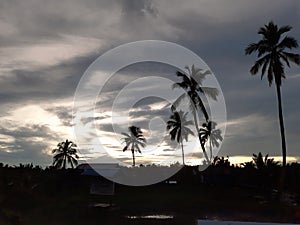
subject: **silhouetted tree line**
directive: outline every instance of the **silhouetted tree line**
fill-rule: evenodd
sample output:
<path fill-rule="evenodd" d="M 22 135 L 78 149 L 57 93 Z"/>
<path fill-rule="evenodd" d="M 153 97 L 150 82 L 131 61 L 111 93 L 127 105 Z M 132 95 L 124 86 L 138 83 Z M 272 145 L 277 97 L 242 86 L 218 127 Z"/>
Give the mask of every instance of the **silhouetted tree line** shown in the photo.
<path fill-rule="evenodd" d="M 91 198 L 89 191 L 91 179 L 98 179 L 94 177 L 89 177 L 81 175 L 83 170 L 77 168 L 71 169 L 58 169 L 52 166 L 44 168 L 30 164 L 20 164 L 16 166 L 5 165 L 0 163 L 0 218 L 8 217 L 9 219 L 18 218 L 19 214 L 26 214 L 28 210 L 33 210 L 38 208 L 43 204 L 55 205 L 60 209 L 68 208 L 70 204 L 78 204 L 80 206 L 87 204 Z M 170 181 L 176 181 L 175 185 L 165 181 L 152 185 L 155 190 L 166 189 L 170 185 L 174 185 L 186 187 L 207 187 L 209 191 L 212 187 L 218 190 L 225 190 L 238 187 L 244 190 L 254 190 L 258 193 L 263 192 L 270 198 L 276 198 L 276 193 L 279 189 L 280 177 L 281 171 L 283 167 L 272 159 L 259 153 L 260 154 L 253 154 L 253 160 L 239 165 L 232 165 L 228 157 L 215 157 L 212 164 L 205 171 L 199 171 L 197 166 L 185 166 L 177 173 L 168 179 Z M 286 192 L 292 193 L 296 196 L 296 200 L 300 203 L 300 163 L 292 163 L 286 165 L 286 175 L 285 188 Z M 123 185 L 116 184 L 116 194 L 131 188 Z M 159 165 L 143 165 L 150 166 L 160 167 Z M 138 169 L 136 167 L 127 169 Z M 181 166 L 178 164 L 171 166 Z M 68 198 L 68 203 L 64 200 Z M 74 199 L 71 203 L 69 199 Z"/>
<path fill-rule="evenodd" d="M 278 187 L 279 178 L 282 167 L 278 162 L 266 155 L 264 156 L 260 152 L 257 154 L 253 154 L 252 161 L 239 164 L 231 164 L 229 157 L 214 157 L 214 158 L 210 166 L 204 171 L 199 171 L 197 166 L 186 166 L 179 172 L 169 179 L 174 179 L 183 184 L 189 185 L 194 183 L 203 184 L 225 183 L 229 184 L 244 185 L 250 185 L 258 187 L 265 187 L 274 188 Z M 75 184 L 79 183 L 83 180 L 81 174 L 84 170 L 75 168 L 60 170 L 53 166 L 43 168 L 37 165 L 29 164 L 20 164 L 17 166 L 10 166 L 7 164 L 0 163 L 0 190 L 15 191 L 29 194 L 30 193 L 38 189 L 44 191 L 48 194 L 57 194 L 57 192 L 63 193 L 68 191 L 68 189 L 64 189 L 64 185 L 69 186 L 73 188 Z M 300 190 L 300 163 L 291 163 L 286 165 L 287 171 L 287 177 L 286 188 L 295 190 L 296 186 Z M 159 165 L 150 164 L 148 165 L 139 165 L 145 167 L 167 167 Z M 177 166 L 175 164 L 169 166 Z M 216 178 L 220 175 L 220 179 Z M 191 176 L 191 180 L 187 178 Z"/>

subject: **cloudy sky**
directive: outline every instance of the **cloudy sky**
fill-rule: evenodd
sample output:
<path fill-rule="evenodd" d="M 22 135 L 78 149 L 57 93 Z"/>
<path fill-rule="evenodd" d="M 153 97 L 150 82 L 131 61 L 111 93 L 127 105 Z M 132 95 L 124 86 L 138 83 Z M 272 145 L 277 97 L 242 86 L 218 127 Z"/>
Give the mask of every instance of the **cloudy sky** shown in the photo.
<path fill-rule="evenodd" d="M 278 123 L 276 95 L 274 86 L 269 88 L 266 80 L 261 81 L 259 76 L 251 77 L 249 70 L 256 56 L 244 56 L 244 49 L 250 42 L 256 42 L 259 38 L 256 33 L 259 27 L 272 20 L 279 25 L 291 25 L 294 29 L 289 33 L 300 41 L 300 2 L 296 0 L 206 0 L 171 1 L 159 0 L 88 0 L 84 1 L 70 0 L 51 1 L 31 0 L 17 1 L 13 0 L 1 0 L 0 5 L 0 130 L 0 161 L 9 164 L 27 163 L 31 162 L 45 166 L 52 163 L 51 149 L 59 142 L 67 138 L 76 140 L 73 130 L 72 113 L 73 99 L 76 88 L 84 72 L 97 57 L 109 50 L 127 42 L 143 40 L 161 40 L 177 43 L 195 52 L 209 65 L 219 82 L 226 102 L 227 116 L 227 131 L 219 155 L 229 156 L 234 160 L 235 156 L 249 156 L 260 151 L 273 156 L 280 156 L 281 152 Z M 150 75 L 175 76 L 176 69 L 156 64 L 144 64 L 122 69 L 107 85 L 99 98 L 106 100 L 98 104 L 98 114 L 99 130 L 107 136 L 102 141 L 110 144 L 115 151 L 120 147 L 118 141 L 112 142 L 111 136 L 113 131 L 108 118 L 111 114 L 110 101 L 119 91 L 125 85 L 136 78 Z M 288 150 L 288 154 L 293 160 L 300 156 L 299 143 L 300 126 L 298 97 L 300 93 L 300 68 L 294 66 L 287 70 L 287 78 L 283 83 L 283 98 Z M 167 156 L 166 148 L 171 148 L 172 143 L 163 139 L 165 134 L 159 136 L 148 131 L 152 129 L 163 129 L 159 117 L 166 118 L 163 101 L 157 97 L 139 101 L 130 113 L 135 120 L 131 122 L 143 127 L 146 136 L 150 138 L 150 145 L 157 142 L 164 146 L 156 156 L 148 161 L 156 161 L 158 156 Z M 155 119 L 149 124 L 146 111 Z M 121 156 L 130 161 L 129 153 Z"/>

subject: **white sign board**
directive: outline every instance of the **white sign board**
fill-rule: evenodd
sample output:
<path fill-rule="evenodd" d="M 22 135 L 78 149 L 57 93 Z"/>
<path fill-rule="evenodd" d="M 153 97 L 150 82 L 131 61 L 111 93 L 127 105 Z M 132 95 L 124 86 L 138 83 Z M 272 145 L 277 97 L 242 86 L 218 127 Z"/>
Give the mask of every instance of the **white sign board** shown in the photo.
<path fill-rule="evenodd" d="M 198 220 L 197 223 L 198 221 L 197 225 L 296 225 L 298 224 L 294 224 L 278 223 L 265 223 L 251 222 L 233 221 L 224 221 L 206 220 Z"/>

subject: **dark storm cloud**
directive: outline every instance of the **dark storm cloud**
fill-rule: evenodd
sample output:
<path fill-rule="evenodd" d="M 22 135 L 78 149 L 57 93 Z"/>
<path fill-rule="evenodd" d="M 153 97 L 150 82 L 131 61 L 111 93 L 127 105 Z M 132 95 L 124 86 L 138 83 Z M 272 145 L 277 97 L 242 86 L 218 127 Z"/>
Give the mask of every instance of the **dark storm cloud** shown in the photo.
<path fill-rule="evenodd" d="M 117 130 L 122 130 L 122 127 L 119 125 L 115 123 L 111 124 L 113 123 L 101 123 L 100 121 L 98 128 L 100 130 L 106 132 L 110 132 L 112 135 L 117 131 L 115 130 L 119 131 Z M 124 129 L 124 132 L 127 132 L 127 126 L 125 131 Z"/>
<path fill-rule="evenodd" d="M 103 0 L 99 1 L 95 0 L 88 0 L 83 2 L 78 0 L 42 1 L 31 0 L 21 1 L 13 1 L 5 0 L 0 3 L 2 26 L 13 35 L 3 35 L 0 45 L 10 46 L 25 45 L 28 43 L 45 40 L 57 40 L 62 38 L 61 34 L 75 35 L 109 39 L 116 39 L 130 36 L 124 32 L 130 28 L 133 32 L 136 27 L 141 25 L 147 15 L 154 16 L 157 14 L 157 9 L 151 0 L 141 0 L 117 1 Z M 139 32 L 138 28 L 135 32 Z"/>
<path fill-rule="evenodd" d="M 83 118 L 82 117 L 81 122 L 85 125 L 89 123 L 94 122 L 98 120 L 106 118 L 107 117 L 102 117 L 96 116 L 98 117 L 91 117 Z"/>
<path fill-rule="evenodd" d="M 19 139 L 12 142 L 13 143 L 0 142 L 1 147 L 0 156 L 1 162 L 5 163 L 14 164 L 16 165 L 20 163 L 29 163 L 38 164 L 42 166 L 47 166 L 51 165 L 52 161 L 51 162 L 51 157 L 47 156 L 45 153 L 46 150 L 51 150 L 49 149 L 49 145 L 47 142 L 35 141 L 21 138 Z"/>
<path fill-rule="evenodd" d="M 100 16 L 103 11 L 102 4 L 109 10 L 111 5 L 104 1 L 99 2 L 93 0 L 82 3 L 79 1 L 71 1 L 67 0 L 57 1 L 42 1 L 29 0 L 25 1 L 1 1 L 1 15 L 4 21 L 10 24 L 15 28 L 18 35 L 14 35 L 13 41 L 21 42 L 45 39 L 47 40 L 60 38 L 60 34 L 65 32 L 81 34 L 90 27 L 97 24 L 102 24 L 101 20 L 96 21 L 96 18 Z"/>
<path fill-rule="evenodd" d="M 69 126 L 73 126 L 72 121 L 73 118 L 72 113 L 72 109 L 71 107 L 67 107 L 59 106 L 60 107 L 47 108 L 46 110 L 50 112 L 55 114 L 59 118 L 63 125 L 69 127 Z"/>
<path fill-rule="evenodd" d="M 151 107 L 147 106 L 143 106 L 138 109 L 131 110 L 129 113 L 130 118 L 133 119 L 142 119 L 146 121 L 148 121 L 156 117 L 158 117 L 162 119 L 163 121 L 167 121 L 167 120 L 171 114 L 171 110 L 166 108 L 158 109 L 151 109 Z M 161 101 L 159 102 L 165 103 L 165 101 Z"/>
<path fill-rule="evenodd" d="M 123 16 L 132 16 L 132 15 L 140 17 L 146 16 L 144 15 L 147 14 L 147 13 L 151 15 L 156 16 L 158 12 L 158 10 L 155 6 L 151 0 L 123 0 L 125 1 L 120 1 L 120 2 L 122 6 L 122 11 L 125 15 Z"/>
<path fill-rule="evenodd" d="M 11 0 L 0 1 L 0 59 L 3 64 L 0 73 L 0 100 L 1 104 L 0 115 L 7 116 L 16 109 L 25 104 L 50 104 L 45 109 L 57 116 L 65 126 L 70 126 L 72 115 L 69 107 L 52 106 L 56 101 L 72 98 L 83 72 L 96 57 L 110 48 L 126 42 L 144 39 L 160 39 L 176 42 L 192 50 L 205 60 L 215 74 L 222 88 L 226 101 L 228 116 L 228 131 L 220 154 L 227 155 L 233 154 L 248 155 L 258 151 L 279 155 L 280 149 L 277 115 L 277 105 L 274 87 L 268 88 L 267 81 L 260 81 L 259 77 L 250 77 L 249 68 L 255 60 L 255 56 L 248 57 L 244 56 L 244 49 L 247 44 L 254 42 L 259 38 L 256 34 L 258 28 L 272 19 L 280 25 L 291 24 L 294 28 L 290 34 L 300 40 L 299 31 L 300 5 L 298 0 L 279 1 L 261 0 L 225 1 L 221 0 L 199 1 L 190 0 L 186 2 L 176 0 L 172 1 L 128 0 L 123 1 L 95 0 L 80 1 L 76 0 L 47 1 L 27 0 L 23 1 Z M 13 142 L 1 141 L 0 145 L 18 152 L 1 152 L 1 160 L 10 161 L 15 163 L 32 159 L 43 163 L 46 156 L 40 151 L 47 148 L 48 144 L 27 139 L 36 137 L 53 140 L 57 137 L 49 127 L 34 125 L 26 127 L 19 125 L 12 129 L 0 128 L 0 134 L 15 138 Z M 67 42 L 65 35 L 76 37 L 92 38 L 100 41 L 103 45 L 96 50 L 72 55 L 67 51 L 68 58 L 51 64 L 37 62 L 38 56 L 29 54 L 17 61 L 18 56 L 24 54 L 23 48 L 31 49 L 38 45 L 56 44 Z M 283 85 L 283 96 L 289 155 L 299 155 L 298 148 L 299 120 L 300 108 L 298 102 L 300 78 L 286 80 Z M 127 83 L 136 79 L 138 74 L 125 73 L 120 77 L 111 80 L 101 94 L 97 110 L 104 112 L 111 109 L 112 103 L 117 94 Z M 157 99 L 147 99 L 140 103 L 140 109 L 129 113 L 132 119 L 137 118 L 136 124 L 147 129 L 152 118 L 156 116 L 166 118 L 169 114 L 163 110 L 150 109 L 146 107 L 149 103 L 161 103 Z M 142 70 L 158 75 L 162 75 L 146 67 L 134 68 L 141 76 L 145 76 Z M 108 124 L 102 124 L 104 131 L 111 132 L 113 128 Z M 287 76 L 299 73 L 299 68 L 288 71 Z M 86 122 L 104 119 L 100 116 L 96 118 L 88 118 Z M 58 56 L 65 50 L 57 51 Z M 46 51 L 42 55 L 51 54 Z M 74 48 L 78 47 L 72 42 Z M 153 136 L 152 143 L 156 140 Z M 84 41 L 79 45 L 85 45 Z M 21 50 L 13 52 L 14 49 Z"/>
<path fill-rule="evenodd" d="M 107 109 L 111 110 L 113 105 L 114 101 L 125 87 L 132 82 L 136 81 L 141 78 L 148 78 L 150 79 L 145 81 L 147 87 L 152 88 L 157 91 L 157 95 L 160 96 L 160 92 L 164 89 L 171 92 L 171 87 L 161 87 L 161 85 L 157 83 L 151 83 L 150 76 L 162 77 L 174 82 L 179 80 L 176 76 L 176 68 L 166 65 L 160 63 L 152 62 L 144 62 L 142 63 L 137 63 L 124 68 L 112 76 L 110 78 L 105 84 L 99 96 L 99 100 L 97 103 L 97 109 L 102 110 L 103 109 Z M 159 103 L 165 100 L 149 96 L 149 98 L 144 98 L 135 103 L 134 107 L 138 106 Z M 122 107 L 126 108 L 128 104 L 126 100 L 126 102 L 119 103 L 118 107 Z M 139 90 L 141 91 L 134 94 L 137 95 L 140 93 L 143 93 L 143 90 Z M 136 96 L 128 96 L 128 98 L 133 97 L 138 97 Z"/>
<path fill-rule="evenodd" d="M 68 62 L 64 62 L 55 66 L 32 70 L 14 70 L 10 72 L 9 76 L 2 80 L 0 84 L 0 94 L 2 103 L 16 103 L 35 100 L 39 101 L 42 100 L 72 97 L 74 94 L 78 83 L 83 73 L 90 63 L 95 59 L 95 55 L 94 55 L 76 57 Z"/>
<path fill-rule="evenodd" d="M 36 124 L 24 126 L 18 126 L 11 124 L 10 128 L 0 127 L 0 134 L 8 137 L 5 142 L 3 139 L 0 142 L 1 149 L 0 152 L 0 158 L 2 162 L 18 164 L 19 163 L 35 163 L 37 162 L 44 166 L 49 165 L 51 158 L 46 155 L 46 152 L 49 152 L 50 148 L 49 146 L 49 142 L 59 139 L 58 134 L 54 133 L 48 126 L 44 125 L 40 125 Z"/>
<path fill-rule="evenodd" d="M 36 137 L 47 138 L 50 140 L 57 138 L 57 134 L 53 134 L 52 130 L 46 125 L 33 124 L 29 124 L 26 126 L 19 126 L 15 124 L 10 124 L 10 128 L 6 128 L 2 126 L 0 128 L 0 133 L 6 135 L 14 137 L 15 139 L 24 138 Z"/>

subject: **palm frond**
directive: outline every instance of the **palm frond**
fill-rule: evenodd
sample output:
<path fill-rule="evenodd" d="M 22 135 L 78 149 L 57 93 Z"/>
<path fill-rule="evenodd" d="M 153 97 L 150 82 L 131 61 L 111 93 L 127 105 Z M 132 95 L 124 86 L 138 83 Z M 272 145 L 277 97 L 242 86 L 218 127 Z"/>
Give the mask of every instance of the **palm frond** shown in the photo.
<path fill-rule="evenodd" d="M 176 127 L 174 127 L 169 133 L 171 137 L 171 140 L 174 141 L 176 139 L 178 131 L 178 128 Z"/>
<path fill-rule="evenodd" d="M 250 71 L 252 75 L 255 75 L 264 64 L 270 60 L 270 56 L 269 54 L 265 56 L 258 59 L 255 63 L 251 68 Z"/>
<path fill-rule="evenodd" d="M 67 157 L 67 161 L 71 166 L 71 168 L 74 168 L 74 165 L 72 160 L 70 156 Z"/>
<path fill-rule="evenodd" d="M 258 50 L 258 44 L 256 43 L 252 43 L 248 45 L 245 50 L 245 54 L 248 55 L 249 55 Z"/>
<path fill-rule="evenodd" d="M 182 129 L 177 129 L 177 142 L 180 143 L 182 138 Z"/>
<path fill-rule="evenodd" d="M 202 71 L 204 70 L 200 69 L 195 69 L 195 73 L 192 74 L 191 79 L 191 80 L 195 82 L 194 86 L 195 85 L 200 86 L 206 78 L 207 75 L 211 75 L 212 74 L 211 71 L 207 70 L 203 72 Z"/>
<path fill-rule="evenodd" d="M 187 93 L 184 93 L 178 97 L 174 102 L 172 105 L 172 111 L 176 111 L 176 109 L 183 100 L 187 97 Z"/>
<path fill-rule="evenodd" d="M 141 152 L 141 148 L 140 150 L 139 144 L 138 146 L 136 143 L 135 148 L 140 154 Z M 144 146 L 143 145 L 143 147 L 144 147 Z"/>
<path fill-rule="evenodd" d="M 261 72 L 261 79 L 262 79 L 265 73 L 270 61 L 270 54 L 269 54 L 265 56 L 269 59 L 267 60 L 265 60 L 265 62 L 263 64 Z"/>
<path fill-rule="evenodd" d="M 52 158 L 57 159 L 62 158 L 66 155 L 64 153 L 60 153 L 58 154 L 57 154 Z"/>
<path fill-rule="evenodd" d="M 190 85 L 191 81 L 189 77 L 185 74 L 179 71 L 177 71 L 176 74 L 177 76 L 182 78 L 182 82 L 180 83 L 185 84 L 188 86 Z"/>
<path fill-rule="evenodd" d="M 128 149 L 128 145 L 126 145 L 123 149 L 122 151 L 124 152 Z"/>
<path fill-rule="evenodd" d="M 284 54 L 280 53 L 279 54 L 281 59 L 283 59 L 283 60 L 286 64 L 289 68 L 290 66 L 290 64 L 288 59 Z"/>
<path fill-rule="evenodd" d="M 121 134 L 124 136 L 126 136 L 126 137 L 130 138 L 130 135 L 126 133 L 122 132 Z"/>
<path fill-rule="evenodd" d="M 217 99 L 218 94 L 219 96 L 219 90 L 217 88 L 209 87 L 202 87 L 202 89 L 205 95 L 206 95 L 216 101 Z"/>
<path fill-rule="evenodd" d="M 300 56 L 299 54 L 284 52 L 280 53 L 285 56 L 288 60 L 298 65 L 300 65 Z"/>
<path fill-rule="evenodd" d="M 189 66 L 187 65 L 186 64 L 185 69 L 187 69 L 190 76 L 191 76 L 192 73 Z"/>
<path fill-rule="evenodd" d="M 286 48 L 292 49 L 293 48 L 297 48 L 298 46 L 297 40 L 296 39 L 292 37 L 287 36 L 285 37 L 284 37 L 282 41 L 277 45 L 277 49 L 280 50 L 282 50 Z"/>
<path fill-rule="evenodd" d="M 291 30 L 292 28 L 293 27 L 286 25 L 288 26 L 283 26 L 278 29 L 278 34 L 281 35 Z"/>

